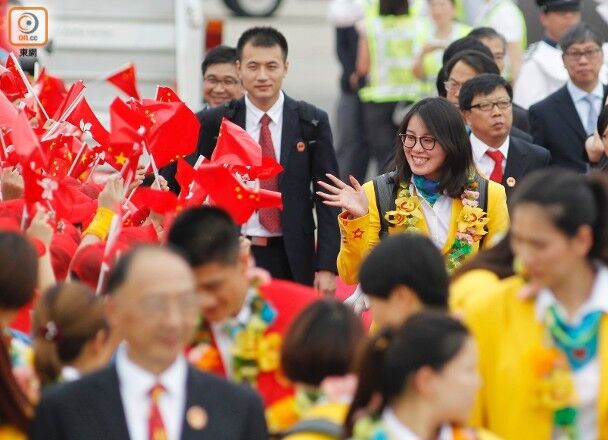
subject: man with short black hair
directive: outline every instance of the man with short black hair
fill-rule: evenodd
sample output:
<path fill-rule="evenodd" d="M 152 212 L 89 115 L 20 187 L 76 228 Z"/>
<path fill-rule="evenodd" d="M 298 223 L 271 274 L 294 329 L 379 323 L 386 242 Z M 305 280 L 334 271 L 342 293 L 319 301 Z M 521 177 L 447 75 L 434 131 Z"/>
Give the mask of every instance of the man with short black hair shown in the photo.
<path fill-rule="evenodd" d="M 32 440 L 173 439 L 189 440 L 217 438 L 236 440 L 266 440 L 268 436 L 261 401 L 255 393 L 189 367 L 182 352 L 193 336 L 198 314 L 200 299 L 195 292 L 195 278 L 185 259 L 168 249 L 155 246 L 147 246 L 134 249 L 119 261 L 109 277 L 108 318 L 113 331 L 124 339 L 125 343 L 118 351 L 115 362 L 106 368 L 74 382 L 64 384 L 45 393 L 38 406 L 30 435 Z"/>
<path fill-rule="evenodd" d="M 534 142 L 550 150 L 553 164 L 585 173 L 589 168 L 590 161 L 584 146 L 586 138 L 594 133 L 598 117 L 606 99 L 606 88 L 600 81 L 599 76 L 604 60 L 602 48 L 604 41 L 600 34 L 588 24 L 582 23 L 568 30 L 559 44 L 563 51 L 562 58 L 569 77 L 566 85 L 529 108 L 529 118 Z"/>
<path fill-rule="evenodd" d="M 551 157 L 547 150 L 524 140 L 510 135 L 513 120 L 512 111 L 512 89 L 510 84 L 501 76 L 494 74 L 481 74 L 465 82 L 460 91 L 459 98 L 460 109 L 467 124 L 471 129 L 471 143 L 474 161 L 478 169 L 489 178 L 504 185 L 508 197 L 518 182 L 527 174 L 535 170 L 549 165 Z"/>
<path fill-rule="evenodd" d="M 188 355 L 190 361 L 200 369 L 216 373 L 233 381 L 247 383 L 253 386 L 263 397 L 270 430 L 275 432 L 286 428 L 274 414 L 281 409 L 289 409 L 294 390 L 292 385 L 280 378 L 279 365 L 280 339 L 295 316 L 319 296 L 311 288 L 287 281 L 249 279 L 248 272 L 250 255 L 248 249 L 240 245 L 238 228 L 226 212 L 218 208 L 208 206 L 184 211 L 175 220 L 168 235 L 168 243 L 182 253 L 195 273 L 197 293 L 201 301 L 199 325 Z M 242 356 L 247 348 L 260 351 L 252 357 Z"/>
<path fill-rule="evenodd" d="M 215 107 L 223 104 L 231 100 L 240 98 L 243 94 L 243 89 L 237 72 L 236 65 L 237 58 L 236 53 L 236 49 L 228 46 L 219 46 L 210 50 L 206 55 L 202 64 L 203 86 L 203 97 L 204 101 L 208 107 Z"/>
<path fill-rule="evenodd" d="M 187 159 L 193 164 L 201 154 L 210 159 L 215 147 L 221 121 L 224 116 L 246 130 L 262 146 L 262 155 L 280 162 L 284 169 L 280 175 L 261 181 L 261 188 L 281 192 L 284 209 L 264 208 L 255 213 L 242 228 L 242 233 L 251 240 L 252 249 L 257 265 L 267 270 L 275 277 L 314 286 L 321 292 L 331 295 L 335 292 L 336 261 L 340 237 L 337 222 L 338 210 L 323 204 L 317 195 L 318 181 L 327 179 L 326 174 L 338 175 L 338 167 L 334 151 L 331 130 L 326 112 L 302 101 L 297 101 L 285 95 L 281 89 L 289 68 L 287 40 L 279 31 L 270 27 L 255 27 L 243 32 L 237 43 L 237 68 L 246 93 L 244 97 L 218 108 L 206 110 L 200 113 L 201 127 L 197 151 Z M 179 187 L 174 178 L 175 165 L 163 172 L 174 192 Z M 316 213 L 316 227 L 312 208 Z"/>

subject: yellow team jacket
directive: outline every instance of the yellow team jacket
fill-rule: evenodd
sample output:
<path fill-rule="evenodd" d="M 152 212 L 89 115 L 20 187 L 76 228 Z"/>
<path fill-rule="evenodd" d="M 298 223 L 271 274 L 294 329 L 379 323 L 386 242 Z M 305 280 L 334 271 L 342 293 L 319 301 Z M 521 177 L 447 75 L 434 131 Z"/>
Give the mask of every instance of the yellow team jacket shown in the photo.
<path fill-rule="evenodd" d="M 369 202 L 369 212 L 364 216 L 351 220 L 346 219 L 342 214 L 338 218 L 342 238 L 340 250 L 337 260 L 337 266 L 339 275 L 345 284 L 356 284 L 358 280 L 358 273 L 360 265 L 364 258 L 369 252 L 380 240 L 379 236 L 380 228 L 380 216 L 377 207 L 373 181 L 368 181 L 363 186 Z M 487 209 L 489 221 L 487 225 L 488 233 L 483 241 L 483 248 L 490 247 L 496 239 L 506 232 L 509 226 L 509 217 L 506 202 L 505 190 L 503 186 L 490 180 L 488 187 L 488 205 Z M 443 255 L 448 253 L 455 239 L 458 216 L 462 209 L 463 205 L 461 200 L 458 198 L 453 200 L 450 228 L 446 242 L 442 250 Z M 429 231 L 425 220 L 421 219 L 417 226 L 421 233 L 428 235 Z M 402 228 L 389 227 L 389 233 L 403 232 Z M 478 251 L 479 243 L 474 243 L 474 253 Z"/>
<path fill-rule="evenodd" d="M 477 296 L 468 303 L 464 312 L 464 317 L 476 341 L 479 351 L 479 369 L 483 384 L 478 394 L 472 420 L 472 425 L 484 427 L 506 440 L 550 440 L 553 427 L 552 412 L 539 406 L 536 401 L 538 380 L 534 372 L 532 352 L 538 347 L 542 347 L 545 334 L 544 326 L 535 316 L 535 299 L 521 300 L 517 296 L 525 282 L 517 275 L 502 281 L 496 289 Z M 608 440 L 608 316 L 604 315 L 600 324 L 600 329 L 598 354 L 601 366 L 600 387 L 597 406 L 599 440 Z"/>

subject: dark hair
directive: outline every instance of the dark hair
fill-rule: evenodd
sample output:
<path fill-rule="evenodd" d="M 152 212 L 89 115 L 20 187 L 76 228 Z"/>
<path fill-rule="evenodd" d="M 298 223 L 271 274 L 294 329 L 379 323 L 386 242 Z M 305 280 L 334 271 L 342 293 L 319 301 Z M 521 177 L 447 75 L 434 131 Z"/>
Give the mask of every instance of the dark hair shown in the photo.
<path fill-rule="evenodd" d="M 506 47 L 507 42 L 504 36 L 491 27 L 479 27 L 471 30 L 468 36 L 472 37 L 480 41 L 484 39 L 496 39 L 496 38 L 500 39 L 503 44 L 503 47 Z"/>
<path fill-rule="evenodd" d="M 602 110 L 599 115 L 597 123 L 597 130 L 600 136 L 602 136 L 608 126 L 608 105 L 602 108 Z"/>
<path fill-rule="evenodd" d="M 288 53 L 288 44 L 286 39 L 282 33 L 271 27 L 252 27 L 242 33 L 238 40 L 236 50 L 238 60 L 242 60 L 242 55 L 243 49 L 247 43 L 251 43 L 255 47 L 271 47 L 278 45 L 281 49 L 283 55 L 283 59 L 286 60 Z"/>
<path fill-rule="evenodd" d="M 30 302 L 34 295 L 38 280 L 38 256 L 36 250 L 28 239 L 19 233 L 9 232 L 0 232 L 0 308 L 14 310 L 18 309 Z"/>
<path fill-rule="evenodd" d="M 449 60 L 445 66 L 445 72 L 446 78 L 450 77 L 451 72 L 456 64 L 461 61 L 472 69 L 478 74 L 489 73 L 500 75 L 500 72 L 490 53 L 490 56 L 477 50 L 466 50 L 458 53 Z"/>
<path fill-rule="evenodd" d="M 27 396 L 25 395 L 13 374 L 12 365 L 9 355 L 9 348 L 3 333 L 4 329 L 0 327 L 0 359 L 0 397 L 0 419 L 2 423 L 13 427 L 19 430 L 23 433 L 27 433 L 29 424 L 33 411 L 32 405 Z"/>
<path fill-rule="evenodd" d="M 367 295 L 387 299 L 396 286 L 405 286 L 413 290 L 424 305 L 443 308 L 447 308 L 448 290 L 448 275 L 445 268 L 445 263 L 439 251 L 430 239 L 420 234 L 412 233 L 402 233 L 393 235 L 380 242 L 370 253 L 362 263 L 359 274 L 359 278 L 362 289 Z"/>
<path fill-rule="evenodd" d="M 204 206 L 202 207 L 189 209 L 180 214 L 175 220 L 169 232 L 167 241 L 182 252 L 189 264 L 194 267 L 209 263 L 236 264 L 240 248 L 238 228 L 226 211 L 215 207 Z"/>
<path fill-rule="evenodd" d="M 459 98 L 459 106 L 461 110 L 470 110 L 473 99 L 477 96 L 486 96 L 492 93 L 497 89 L 501 87 L 505 89 L 511 101 L 513 97 L 513 90 L 511 85 L 500 75 L 488 73 L 484 73 L 478 75 L 464 83 L 460 89 Z"/>
<path fill-rule="evenodd" d="M 444 98 L 426 98 L 415 103 L 404 118 L 399 129 L 399 133 L 405 133 L 412 117 L 416 114 L 421 118 L 430 134 L 436 139 L 438 145 L 434 148 L 443 148 L 446 154 L 439 182 L 440 191 L 446 191 L 450 197 L 459 197 L 466 185 L 467 179 L 474 167 L 470 140 L 467 134 L 463 119 L 458 109 Z M 409 182 L 412 176 L 412 172 L 406 158 L 401 142 L 397 142 L 394 164 L 397 170 L 396 182 Z M 394 191 L 398 191 L 398 184 L 397 184 Z"/>
<path fill-rule="evenodd" d="M 497 275 L 500 280 L 514 275 L 515 273 L 513 266 L 514 255 L 511 248 L 509 233 L 495 245 L 490 248 L 481 250 L 471 258 L 467 260 L 451 274 L 450 283 L 454 281 L 468 272 L 477 269 L 482 269 L 490 271 Z"/>
<path fill-rule="evenodd" d="M 379 0 L 379 10 L 378 14 L 381 16 L 396 15 L 396 16 L 405 15 L 409 14 L 409 0 Z"/>
<path fill-rule="evenodd" d="M 387 328 L 381 331 L 369 341 L 358 361 L 357 369 L 359 382 L 354 398 L 347 415 L 345 429 L 346 438 L 352 435 L 352 430 L 357 418 L 362 411 L 377 415 L 407 388 L 410 378 L 421 368 L 427 366 L 439 372 L 461 351 L 470 333 L 461 322 L 442 313 L 426 311 L 413 315 L 397 331 Z M 375 394 L 381 398 L 379 404 L 374 408 L 369 408 Z"/>
<path fill-rule="evenodd" d="M 103 301 L 102 297 L 95 295 L 94 291 L 84 284 L 73 282 L 52 286 L 37 303 L 33 313 L 33 331 L 34 365 L 38 376 L 43 386 L 57 381 L 63 365 L 71 363 L 80 355 L 85 344 L 96 337 L 100 330 L 108 330 Z"/>
<path fill-rule="evenodd" d="M 236 49 L 228 46 L 221 45 L 210 50 L 206 55 L 202 63 L 202 73 L 204 76 L 209 66 L 217 64 L 223 64 L 227 63 L 234 64 L 236 63 L 237 57 Z"/>
<path fill-rule="evenodd" d="M 589 252 L 589 258 L 608 262 L 608 178 L 600 172 L 595 172 L 588 175 L 583 175 L 567 170 L 556 168 L 535 171 L 527 176 L 517 187 L 510 201 L 510 212 L 514 212 L 520 206 L 524 204 L 536 204 L 544 208 L 553 225 L 567 236 L 572 237 L 576 234 L 581 226 L 586 225 L 591 226 L 593 233 L 593 245 Z"/>
<path fill-rule="evenodd" d="M 282 343 L 281 354 L 281 365 L 286 377 L 292 381 L 314 386 L 319 386 L 326 377 L 335 376 L 342 376 L 350 372 L 360 343 L 364 339 L 365 333 L 360 320 L 349 307 L 334 299 L 325 299 L 313 302 L 301 312 L 290 325 Z"/>
<path fill-rule="evenodd" d="M 562 38 L 559 43 L 563 53 L 565 53 L 570 46 L 574 44 L 580 44 L 590 40 L 596 43 L 601 49 L 604 42 L 603 36 L 593 27 L 587 23 L 582 22 L 574 26 L 567 31 Z"/>
<path fill-rule="evenodd" d="M 446 97 L 447 93 L 443 83 L 447 80 L 447 76 L 445 73 L 445 65 L 453 56 L 462 51 L 467 50 L 475 50 L 485 54 L 492 59 L 493 56 L 490 50 L 482 43 L 478 40 L 470 36 L 467 36 L 454 41 L 445 49 L 442 58 L 442 68 L 439 70 L 436 81 L 436 86 L 439 96 Z"/>

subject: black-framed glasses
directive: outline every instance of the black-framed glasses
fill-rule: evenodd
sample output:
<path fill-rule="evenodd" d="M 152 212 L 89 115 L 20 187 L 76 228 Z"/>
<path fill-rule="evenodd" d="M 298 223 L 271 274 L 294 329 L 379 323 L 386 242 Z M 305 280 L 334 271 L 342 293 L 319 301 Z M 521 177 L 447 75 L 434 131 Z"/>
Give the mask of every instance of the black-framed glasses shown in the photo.
<path fill-rule="evenodd" d="M 564 52 L 564 56 L 575 61 L 579 61 L 584 55 L 588 60 L 592 60 L 596 59 L 602 50 L 601 48 L 591 48 L 584 51 L 568 51 Z"/>
<path fill-rule="evenodd" d="M 226 77 L 222 79 L 217 78 L 213 76 L 209 76 L 204 78 L 204 81 L 211 85 L 213 87 L 215 87 L 220 84 L 227 88 L 236 86 L 238 84 L 238 80 L 236 78 L 230 77 Z"/>
<path fill-rule="evenodd" d="M 410 149 L 414 147 L 418 141 L 423 149 L 429 151 L 435 147 L 436 143 L 436 138 L 429 136 L 421 136 L 419 137 L 412 134 L 406 133 L 400 133 L 399 136 L 401 140 L 403 146 Z"/>
<path fill-rule="evenodd" d="M 500 110 L 506 110 L 512 107 L 512 103 L 510 99 L 503 99 L 498 101 L 488 102 L 483 102 L 470 106 L 470 109 L 475 108 L 479 109 L 481 111 L 485 112 L 490 111 L 496 106 Z"/>

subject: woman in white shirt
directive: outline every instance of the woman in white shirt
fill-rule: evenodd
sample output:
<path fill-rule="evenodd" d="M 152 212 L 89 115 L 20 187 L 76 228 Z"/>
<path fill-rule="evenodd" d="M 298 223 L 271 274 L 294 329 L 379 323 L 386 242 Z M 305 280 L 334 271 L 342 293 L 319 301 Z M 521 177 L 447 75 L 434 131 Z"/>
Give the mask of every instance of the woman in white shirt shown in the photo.
<path fill-rule="evenodd" d="M 463 426 L 473 405 L 476 392 L 481 383 L 476 369 L 477 357 L 475 345 L 465 326 L 457 320 L 438 312 L 422 312 L 411 317 L 397 330 L 386 329 L 378 333 L 368 344 L 360 360 L 358 372 L 359 384 L 349 411 L 345 428 L 346 437 L 355 440 L 384 439 L 405 440 L 438 439 L 443 440 L 467 438 L 487 439 L 495 438 L 486 432 L 476 432 Z"/>
<path fill-rule="evenodd" d="M 34 363 L 36 372 L 43 387 L 52 383 L 76 380 L 82 375 L 102 367 L 110 360 L 115 347 L 111 340 L 102 297 L 97 296 L 87 285 L 75 282 L 56 285 L 49 289 L 37 303 L 33 311 Z"/>

